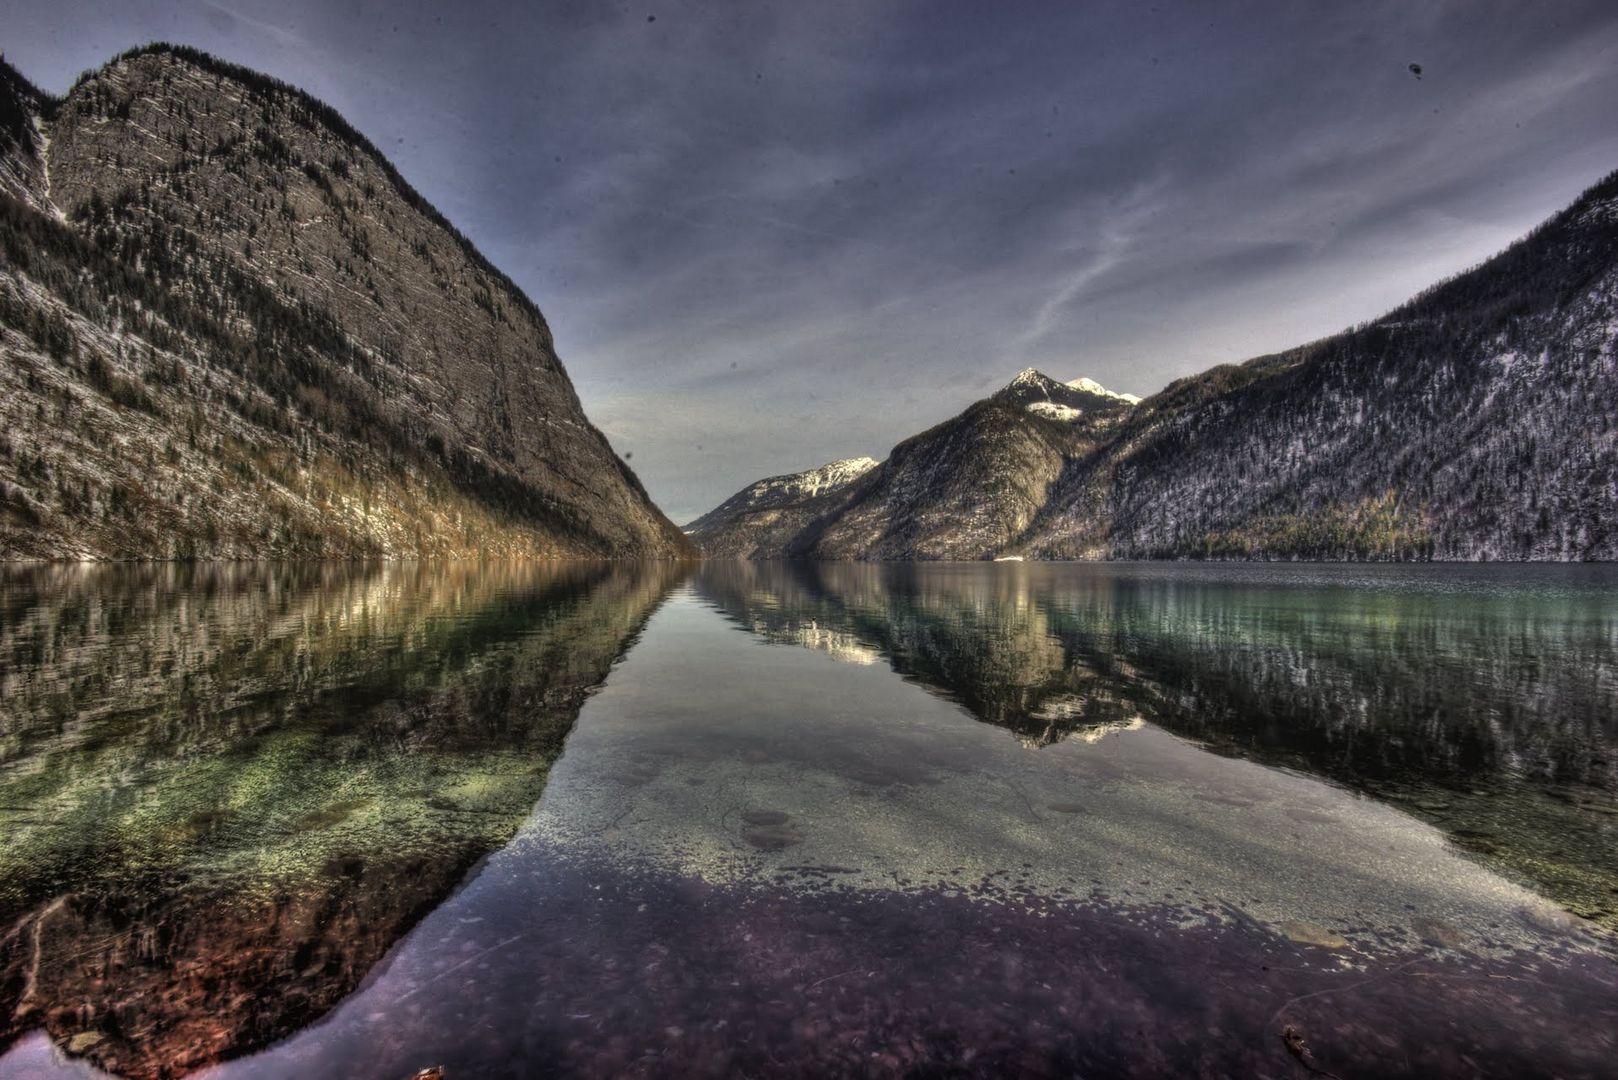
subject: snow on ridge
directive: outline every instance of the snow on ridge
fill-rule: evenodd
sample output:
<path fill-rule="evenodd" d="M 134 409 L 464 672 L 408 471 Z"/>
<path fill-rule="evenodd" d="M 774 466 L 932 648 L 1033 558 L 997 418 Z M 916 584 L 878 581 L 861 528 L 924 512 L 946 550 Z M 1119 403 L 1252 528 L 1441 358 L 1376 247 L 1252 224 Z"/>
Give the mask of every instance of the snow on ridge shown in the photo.
<path fill-rule="evenodd" d="M 741 493 L 751 502 L 783 491 L 797 495 L 814 495 L 848 484 L 877 466 L 879 462 L 869 457 L 856 457 L 831 462 L 815 468 L 796 473 L 776 475 L 759 480 Z"/>
<path fill-rule="evenodd" d="M 840 486 L 858 478 L 879 464 L 874 458 L 863 456 L 836 461 L 795 475 L 789 478 L 801 492 L 812 495 L 824 490 Z"/>
<path fill-rule="evenodd" d="M 1126 402 L 1130 404 L 1137 404 L 1142 400 L 1139 396 L 1131 394 L 1114 392 L 1093 380 L 1083 376 L 1063 384 L 1070 388 L 1082 392 Z"/>
<path fill-rule="evenodd" d="M 1015 378 L 1008 385 L 1008 389 L 1026 385 L 1058 384 L 1057 381 L 1036 368 L 1028 367 L 1019 372 Z"/>
<path fill-rule="evenodd" d="M 1026 411 L 1051 419 L 1063 422 L 1074 422 L 1084 415 L 1083 410 L 1049 401 L 1036 401 L 1028 403 L 1025 407 Z"/>
<path fill-rule="evenodd" d="M 1065 383 L 1058 381 L 1036 368 L 1029 367 L 1022 370 L 1007 386 L 1006 390 L 1015 390 L 1026 387 L 1036 388 L 1049 396 L 1054 388 L 1063 388 L 1127 403 L 1133 405 L 1142 399 L 1136 395 L 1116 392 L 1087 377 L 1081 377 Z"/>

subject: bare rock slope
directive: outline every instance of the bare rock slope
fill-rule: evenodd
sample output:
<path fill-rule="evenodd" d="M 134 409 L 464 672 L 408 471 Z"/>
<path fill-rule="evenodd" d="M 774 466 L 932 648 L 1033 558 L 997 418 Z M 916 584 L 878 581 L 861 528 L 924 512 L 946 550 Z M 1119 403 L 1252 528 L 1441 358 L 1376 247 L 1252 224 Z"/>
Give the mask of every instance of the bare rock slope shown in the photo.
<path fill-rule="evenodd" d="M 328 107 L 289 86 L 185 48 L 153 45 L 123 54 L 54 101 L 0 65 L 0 522 L 0 558 L 524 555 L 669 557 L 691 550 L 583 412 L 539 309 L 401 178 L 375 148 Z"/>

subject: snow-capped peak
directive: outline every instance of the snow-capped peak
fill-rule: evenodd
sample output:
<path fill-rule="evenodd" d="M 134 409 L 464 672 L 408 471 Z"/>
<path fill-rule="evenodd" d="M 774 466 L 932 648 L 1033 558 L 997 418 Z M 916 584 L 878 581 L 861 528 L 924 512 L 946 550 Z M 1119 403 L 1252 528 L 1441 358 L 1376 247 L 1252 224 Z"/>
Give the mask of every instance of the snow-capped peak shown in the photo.
<path fill-rule="evenodd" d="M 872 458 L 862 456 L 833 462 L 802 472 L 771 477 L 759 481 L 739 494 L 752 501 L 786 495 L 795 497 L 812 496 L 849 484 L 877 466 L 879 462 Z"/>
<path fill-rule="evenodd" d="M 699 534 L 717 522 L 724 522 L 736 515 L 783 507 L 839 489 L 852 483 L 881 464 L 876 459 L 862 456 L 831 462 L 816 468 L 794 473 L 772 476 L 755 482 L 732 496 L 713 510 L 685 526 L 684 531 L 689 535 Z"/>
<path fill-rule="evenodd" d="M 1052 392 L 1056 391 L 1059 398 L 1061 387 L 1084 394 L 1106 398 L 1130 404 L 1137 404 L 1141 399 L 1136 395 L 1116 392 L 1085 376 L 1063 383 L 1030 366 L 1022 370 L 1006 387 L 1006 392 L 1014 393 L 1021 397 L 1029 396 L 1030 392 L 1042 394 L 1046 399 L 1052 399 Z"/>
<path fill-rule="evenodd" d="M 1064 384 L 1073 389 L 1081 392 L 1123 401 L 1132 404 L 1137 404 L 1142 400 L 1139 396 L 1131 394 L 1114 392 L 1088 377 L 1081 377 Z"/>
<path fill-rule="evenodd" d="M 1055 383 L 1058 381 L 1035 368 L 1029 367 L 1024 369 L 1011 381 L 1008 388 Z"/>

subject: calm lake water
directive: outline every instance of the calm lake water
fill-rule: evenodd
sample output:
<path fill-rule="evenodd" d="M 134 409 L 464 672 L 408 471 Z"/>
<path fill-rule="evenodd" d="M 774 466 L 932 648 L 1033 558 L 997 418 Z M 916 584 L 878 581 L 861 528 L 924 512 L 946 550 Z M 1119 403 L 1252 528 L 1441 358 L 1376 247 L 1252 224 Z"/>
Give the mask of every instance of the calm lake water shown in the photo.
<path fill-rule="evenodd" d="M 0 576 L 0 1076 L 405 1077 L 440 1064 L 449 1080 L 505 1076 L 1131 1075 L 1618 1076 L 1618 567 L 1126 565 L 713 565 L 38 568 Z"/>

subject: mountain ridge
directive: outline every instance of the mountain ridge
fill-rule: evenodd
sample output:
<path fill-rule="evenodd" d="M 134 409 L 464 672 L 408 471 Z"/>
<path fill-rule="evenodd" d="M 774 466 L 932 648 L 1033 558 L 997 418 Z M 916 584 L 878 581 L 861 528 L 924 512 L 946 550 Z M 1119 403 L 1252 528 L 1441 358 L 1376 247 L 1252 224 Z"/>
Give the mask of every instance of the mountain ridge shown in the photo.
<path fill-rule="evenodd" d="M 1074 387 L 1029 368 L 999 390 L 950 419 L 898 444 L 883 463 L 831 492 L 797 502 L 791 514 L 772 517 L 766 529 L 732 516 L 745 490 L 700 519 L 691 535 L 709 556 L 903 559 L 991 558 L 1031 522 L 1067 460 L 1093 446 L 1133 406 L 1122 396 Z M 998 482 L 1005 475 L 1016 478 L 1011 484 Z"/>
<path fill-rule="evenodd" d="M 885 477 L 921 445 L 935 452 L 929 478 L 916 480 L 897 504 L 865 496 L 821 507 L 813 526 L 760 556 L 843 559 L 1134 558 L 1573 561 L 1618 559 L 1618 177 L 1615 171 L 1504 251 L 1423 291 L 1382 317 L 1292 349 L 1186 376 L 1139 402 L 1124 401 L 1085 438 L 1039 444 L 1026 420 L 1030 407 L 1052 421 L 1078 420 L 1051 398 L 1056 381 L 1032 369 L 953 419 L 899 444 L 873 477 Z M 950 451 L 971 446 L 1001 448 L 997 469 Z M 724 528 L 716 521 L 698 540 L 711 554 L 725 543 Z"/>
<path fill-rule="evenodd" d="M 755 550 L 766 550 L 810 524 L 811 516 L 822 512 L 825 501 L 846 493 L 879 462 L 867 456 L 838 460 L 806 471 L 763 478 L 739 491 L 712 510 L 689 523 L 684 531 L 693 538 L 706 537 L 712 528 L 723 526 L 729 531 L 725 554 L 747 557 Z"/>
<path fill-rule="evenodd" d="M 0 446 L 0 558 L 364 557 L 683 557 L 693 550 L 584 413 L 539 308 L 405 181 L 375 146 L 328 106 L 288 84 L 182 46 L 155 44 L 128 51 L 81 77 L 60 100 L 41 93 L 8 64 L 0 81 L 0 329 L 4 334 L 7 442 Z"/>

